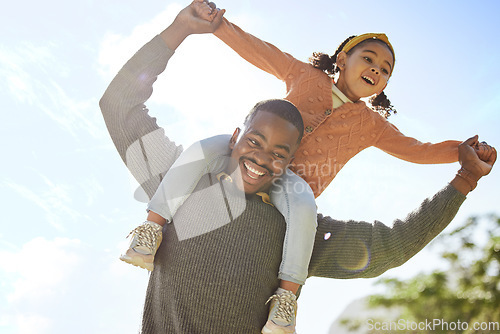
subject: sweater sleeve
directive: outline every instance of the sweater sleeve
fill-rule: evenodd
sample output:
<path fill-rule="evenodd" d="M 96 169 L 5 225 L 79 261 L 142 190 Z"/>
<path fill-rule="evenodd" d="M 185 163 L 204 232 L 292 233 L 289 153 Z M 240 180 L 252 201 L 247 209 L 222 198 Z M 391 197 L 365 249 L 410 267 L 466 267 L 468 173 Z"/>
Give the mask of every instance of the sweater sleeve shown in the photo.
<path fill-rule="evenodd" d="M 446 228 L 455 216 L 466 197 L 450 185 L 448 185 L 431 198 L 424 200 L 418 208 L 402 220 L 395 220 L 392 227 L 387 226 L 377 220 L 372 224 L 366 222 L 350 221 L 340 221 L 318 214 L 318 225 L 314 249 L 309 268 L 309 276 L 313 276 L 343 279 L 376 277 L 390 269 L 402 265 L 421 250 L 445 228 Z"/>
<path fill-rule="evenodd" d="M 280 80 L 285 81 L 288 73 L 293 63 L 296 59 L 288 53 L 283 52 L 273 45 L 263 41 L 248 33 L 247 33 L 237 26 L 224 18 L 221 25 L 214 34 L 243 58 L 255 66 L 275 76 Z"/>
<path fill-rule="evenodd" d="M 150 116 L 144 103 L 151 95 L 153 91 L 153 84 L 159 75 L 164 71 L 169 60 L 174 52 L 167 47 L 160 36 L 156 36 L 139 50 L 123 67 L 111 82 L 100 101 L 100 106 L 107 128 L 120 156 L 133 176 L 139 183 L 150 200 L 161 181 L 162 176 L 170 167 L 182 151 L 182 146 L 177 145 L 166 137 L 163 129 L 157 125 L 156 119 Z"/>
<path fill-rule="evenodd" d="M 405 136 L 390 122 L 385 121 L 385 127 L 380 137 L 374 146 L 393 156 L 403 160 L 415 163 L 424 164 L 450 163 L 458 161 L 458 149 L 459 141 L 450 140 L 437 143 L 423 143 L 414 138 Z"/>

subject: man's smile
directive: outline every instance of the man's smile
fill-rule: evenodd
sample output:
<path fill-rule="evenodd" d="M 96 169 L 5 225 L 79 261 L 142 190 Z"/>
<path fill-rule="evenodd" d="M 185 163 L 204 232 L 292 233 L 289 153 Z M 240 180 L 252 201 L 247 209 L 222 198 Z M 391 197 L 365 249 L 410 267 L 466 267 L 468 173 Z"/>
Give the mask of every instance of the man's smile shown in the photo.
<path fill-rule="evenodd" d="M 245 168 L 246 174 L 251 178 L 255 180 L 257 180 L 262 177 L 269 173 L 268 172 L 268 171 L 263 168 L 255 163 L 248 160 L 244 160 L 246 161 L 243 161 L 243 165 Z"/>

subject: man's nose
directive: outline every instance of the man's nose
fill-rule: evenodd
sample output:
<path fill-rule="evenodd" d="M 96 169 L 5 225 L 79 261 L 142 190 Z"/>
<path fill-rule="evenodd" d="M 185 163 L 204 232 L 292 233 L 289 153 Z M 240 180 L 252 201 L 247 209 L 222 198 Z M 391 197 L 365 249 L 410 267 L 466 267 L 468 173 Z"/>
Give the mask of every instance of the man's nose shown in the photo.
<path fill-rule="evenodd" d="M 261 150 L 254 152 L 254 156 L 256 163 L 260 165 L 269 169 L 269 165 L 272 161 L 272 157 L 270 153 L 264 152 Z"/>

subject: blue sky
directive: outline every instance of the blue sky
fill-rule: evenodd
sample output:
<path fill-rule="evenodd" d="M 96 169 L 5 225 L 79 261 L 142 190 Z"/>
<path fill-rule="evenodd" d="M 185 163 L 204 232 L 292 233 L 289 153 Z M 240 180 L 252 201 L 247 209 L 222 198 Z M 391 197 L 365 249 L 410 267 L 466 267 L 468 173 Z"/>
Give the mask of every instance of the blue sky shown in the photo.
<path fill-rule="evenodd" d="M 0 166 L 0 191 L 3 211 L 0 234 L 0 332 L 5 333 L 137 333 L 148 274 L 117 260 L 129 231 L 144 219 L 145 204 L 135 200 L 132 194 L 136 187 L 114 149 L 101 116 L 98 101 L 112 78 L 123 64 L 137 49 L 167 26 L 175 15 L 188 2 L 170 1 L 91 1 L 69 2 L 51 0 L 33 3 L 18 1 L 5 6 L 0 24 L 0 97 L 4 104 L 0 126 L 3 160 Z M 386 91 L 399 113 L 390 120 L 402 131 L 423 141 L 462 140 L 476 134 L 493 145 L 500 146 L 500 76 L 498 34 L 500 30 L 497 14 L 500 9 L 497 1 L 342 1 L 221 1 L 217 6 L 227 9 L 226 17 L 246 30 L 304 61 L 314 51 L 332 53 L 346 36 L 370 31 L 387 33 L 396 51 L 395 71 Z M 165 74 L 155 85 L 155 92 L 148 105 L 170 137 L 185 146 L 198 139 L 216 134 L 232 132 L 257 100 L 284 96 L 284 85 L 272 76 L 261 72 L 243 61 L 212 35 L 189 37 L 178 50 Z M 319 212 L 343 219 L 379 220 L 389 224 L 396 218 L 402 218 L 425 198 L 444 186 L 458 169 L 458 164 L 422 166 L 400 161 L 374 149 L 368 149 L 352 159 L 318 201 Z M 309 279 L 299 302 L 298 332 L 303 333 L 326 333 L 333 320 L 350 301 L 380 290 L 372 285 L 376 280 L 347 280 Z M 468 198 L 450 228 L 458 226 L 470 215 L 498 212 L 500 173 L 497 167 Z M 440 264 L 432 249 L 426 249 L 402 267 L 388 272 L 386 276 L 408 277 L 420 271 L 428 271 Z"/>

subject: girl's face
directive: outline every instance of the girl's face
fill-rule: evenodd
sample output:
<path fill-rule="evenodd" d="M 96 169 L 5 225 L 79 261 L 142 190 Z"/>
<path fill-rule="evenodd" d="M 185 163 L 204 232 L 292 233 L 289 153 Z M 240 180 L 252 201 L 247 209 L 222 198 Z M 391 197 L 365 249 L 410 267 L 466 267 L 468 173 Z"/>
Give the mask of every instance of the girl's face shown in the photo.
<path fill-rule="evenodd" d="M 336 84 L 339 89 L 353 102 L 365 97 L 368 97 L 383 91 L 386 86 L 394 65 L 394 58 L 388 46 L 384 43 L 376 41 L 366 41 L 355 47 L 349 55 L 344 52 L 339 53 L 337 60 L 337 64 L 340 68 L 340 75 Z"/>

